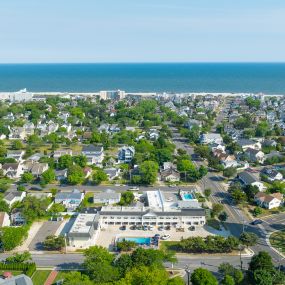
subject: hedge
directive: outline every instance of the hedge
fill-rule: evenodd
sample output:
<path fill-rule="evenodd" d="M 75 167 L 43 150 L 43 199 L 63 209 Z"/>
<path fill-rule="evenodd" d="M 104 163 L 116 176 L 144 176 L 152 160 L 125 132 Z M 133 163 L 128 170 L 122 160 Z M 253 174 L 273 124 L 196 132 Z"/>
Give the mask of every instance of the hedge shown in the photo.
<path fill-rule="evenodd" d="M 9 264 L 3 263 L 1 261 L 0 266 L 0 270 L 8 270 L 23 271 L 27 276 L 31 277 L 36 270 L 36 264 L 34 263 L 13 263 Z"/>

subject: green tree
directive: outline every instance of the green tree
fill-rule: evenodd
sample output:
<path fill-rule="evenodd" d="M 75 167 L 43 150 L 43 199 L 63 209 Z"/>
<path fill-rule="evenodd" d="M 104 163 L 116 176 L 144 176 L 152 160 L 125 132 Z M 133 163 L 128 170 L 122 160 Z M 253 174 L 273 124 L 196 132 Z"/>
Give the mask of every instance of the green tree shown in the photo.
<path fill-rule="evenodd" d="M 273 272 L 268 271 L 264 269 L 258 269 L 253 272 L 253 276 L 254 284 L 257 285 L 273 285 L 274 277 L 272 273 Z"/>
<path fill-rule="evenodd" d="M 1 227 L 0 243 L 4 251 L 9 251 L 13 249 L 22 244 L 22 241 L 27 238 L 27 234 L 28 228 L 26 227 L 3 227 L 2 229 Z"/>
<path fill-rule="evenodd" d="M 144 266 L 139 266 L 141 267 L 136 267 L 132 268 L 129 272 L 127 272 L 126 276 L 118 282 L 114 283 L 117 285 L 136 285 L 140 284 L 147 285 L 169 285 L 168 280 L 169 278 L 167 272 L 163 269 L 154 267 L 152 268 Z"/>
<path fill-rule="evenodd" d="M 238 204 L 246 201 L 247 198 L 245 193 L 241 190 L 240 189 L 236 189 L 232 191 L 231 194 L 231 195 L 235 202 L 236 203 Z"/>
<path fill-rule="evenodd" d="M 274 271 L 274 267 L 271 256 L 266 252 L 262 251 L 260 251 L 260 252 L 252 257 L 250 262 L 249 265 L 249 271 L 253 272 L 257 270 L 266 270 L 270 272 Z"/>
<path fill-rule="evenodd" d="M 60 157 L 59 156 L 58 163 L 58 168 L 61 169 L 65 169 L 71 167 L 73 163 L 73 160 L 71 155 L 65 154 L 67 155 L 64 155 Z"/>
<path fill-rule="evenodd" d="M 31 183 L 34 179 L 34 177 L 32 173 L 28 172 L 24 172 L 21 176 L 21 182 L 24 183 Z"/>
<path fill-rule="evenodd" d="M 225 168 L 223 171 L 223 176 L 228 177 L 228 178 L 231 177 L 235 176 L 237 172 L 236 168 L 232 167 L 228 167 L 230 168 Z"/>
<path fill-rule="evenodd" d="M 133 192 L 129 191 L 126 191 L 121 194 L 121 198 L 119 204 L 119 205 L 123 206 L 127 206 L 131 204 L 134 200 L 135 197 L 134 196 Z"/>
<path fill-rule="evenodd" d="M 218 269 L 221 274 L 225 277 L 227 275 L 231 276 L 233 277 L 236 284 L 240 284 L 243 280 L 243 274 L 241 270 L 237 269 L 232 265 L 229 263 L 225 263 L 227 262 L 220 264 Z"/>
<path fill-rule="evenodd" d="M 55 203 L 50 207 L 49 212 L 53 214 L 57 214 L 65 211 L 65 206 L 61 204 Z"/>
<path fill-rule="evenodd" d="M 85 177 L 85 175 L 82 169 L 79 165 L 73 165 L 68 168 L 67 176 L 67 180 L 69 184 L 74 185 L 80 184 L 84 181 Z"/>
<path fill-rule="evenodd" d="M 179 160 L 177 164 L 177 169 L 181 172 L 185 172 L 192 171 L 196 170 L 196 168 L 194 164 L 189 160 L 183 159 L 184 160 Z"/>
<path fill-rule="evenodd" d="M 200 268 L 196 268 L 198 269 L 195 269 L 191 276 L 191 281 L 193 285 L 218 285 L 218 282 L 214 275 L 209 271 L 206 269 Z"/>
<path fill-rule="evenodd" d="M 255 217 L 262 214 L 263 213 L 263 209 L 260 207 L 258 206 L 254 208 L 253 213 L 253 214 Z"/>
<path fill-rule="evenodd" d="M 228 218 L 228 214 L 224 211 L 220 213 L 218 217 L 218 218 L 221 222 L 225 222 Z"/>
<path fill-rule="evenodd" d="M 117 269 L 121 278 L 125 276 L 128 271 L 130 271 L 133 266 L 133 262 L 131 256 L 128 254 L 120 254 L 119 257 L 115 259 L 114 264 L 114 265 Z"/>
<path fill-rule="evenodd" d="M 4 212 L 9 213 L 10 209 L 8 204 L 4 200 L 0 199 L 0 212 Z"/>
<path fill-rule="evenodd" d="M 74 163 L 78 164 L 79 166 L 83 168 L 84 167 L 87 165 L 87 157 L 84 155 L 77 155 L 79 156 L 74 156 L 73 159 Z"/>
<path fill-rule="evenodd" d="M 9 257 L 6 258 L 5 263 L 7 264 L 11 263 L 9 264 L 18 263 L 25 263 L 31 261 L 32 259 L 30 252 L 26 251 L 22 252 L 24 253 L 15 253 Z"/>
<path fill-rule="evenodd" d="M 69 272 L 64 274 L 63 277 L 63 285 L 79 285 L 77 284 L 84 285 L 94 285 L 94 283 L 90 280 L 88 276 L 81 273 L 77 271 L 71 271 Z"/>
<path fill-rule="evenodd" d="M 222 204 L 213 204 L 212 211 L 212 216 L 214 217 L 221 213 L 223 211 L 224 207 Z"/>
<path fill-rule="evenodd" d="M 119 275 L 119 271 L 116 267 L 112 266 L 114 259 L 114 255 L 112 254 L 106 249 L 100 246 L 93 246 L 84 251 L 85 259 L 83 265 L 85 269 L 87 274 L 93 281 L 98 283 L 111 282 L 118 279 Z"/>
<path fill-rule="evenodd" d="M 159 168 L 157 163 L 153 161 L 145 161 L 140 165 L 140 169 L 141 179 L 142 183 L 147 184 L 153 184 L 157 179 L 157 173 Z"/>
<path fill-rule="evenodd" d="M 44 248 L 47 250 L 53 250 L 51 251 L 57 250 L 61 250 L 65 245 L 65 240 L 64 236 L 59 235 L 61 236 L 49 235 L 51 236 L 47 236 L 43 243 Z"/>
<path fill-rule="evenodd" d="M 256 244 L 258 240 L 258 236 L 256 234 L 249 232 L 244 232 L 240 235 L 239 239 L 242 244 L 248 247 L 251 246 L 257 245 Z"/>
<path fill-rule="evenodd" d="M 104 181 L 108 180 L 108 176 L 107 175 L 103 170 L 98 168 L 99 169 L 96 169 L 92 177 L 94 182 L 97 184 L 99 184 Z"/>
<path fill-rule="evenodd" d="M 124 240 L 117 242 L 116 246 L 119 251 L 129 251 L 137 246 L 136 242 L 127 240 Z"/>
<path fill-rule="evenodd" d="M 225 276 L 222 281 L 221 284 L 224 285 L 235 285 L 235 281 L 233 277 L 229 275 L 225 275 Z"/>
<path fill-rule="evenodd" d="M 0 157 L 5 157 L 7 153 L 7 151 L 6 147 L 1 145 L 0 148 Z"/>
<path fill-rule="evenodd" d="M 42 178 L 45 184 L 51 183 L 51 182 L 55 180 L 56 176 L 55 178 L 55 171 L 52 169 L 50 168 L 48 169 L 42 173 Z"/>
<path fill-rule="evenodd" d="M 205 195 L 207 199 L 209 198 L 212 192 L 212 190 L 208 188 L 207 187 L 204 191 L 204 195 Z"/>
<path fill-rule="evenodd" d="M 23 145 L 21 141 L 22 140 L 14 140 L 11 145 L 11 148 L 14 150 L 19 150 L 23 149 L 24 146 Z"/>

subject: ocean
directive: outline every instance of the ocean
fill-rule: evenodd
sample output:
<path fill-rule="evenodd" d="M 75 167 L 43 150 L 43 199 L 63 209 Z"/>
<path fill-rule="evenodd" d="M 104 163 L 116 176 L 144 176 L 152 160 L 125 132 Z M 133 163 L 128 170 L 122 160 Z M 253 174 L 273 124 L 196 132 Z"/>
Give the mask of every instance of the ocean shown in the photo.
<path fill-rule="evenodd" d="M 236 93 L 241 92 L 273 94 L 285 94 L 285 63 L 276 64 L 274 63 L 167 63 L 125 64 L 120 64 L 0 64 L 0 92 L 11 91 L 15 91 L 25 88 L 29 91 L 38 92 L 50 91 L 51 92 L 93 92 L 103 90 L 109 90 L 120 89 L 129 92 L 231 92 Z"/>

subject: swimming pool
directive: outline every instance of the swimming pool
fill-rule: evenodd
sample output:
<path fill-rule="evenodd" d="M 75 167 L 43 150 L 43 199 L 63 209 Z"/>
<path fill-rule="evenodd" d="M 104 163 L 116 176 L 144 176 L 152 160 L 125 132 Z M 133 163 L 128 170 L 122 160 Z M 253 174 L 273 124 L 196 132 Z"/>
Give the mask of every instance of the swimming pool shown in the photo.
<path fill-rule="evenodd" d="M 117 241 L 122 241 L 124 240 L 129 241 L 133 241 L 140 245 L 150 245 L 151 243 L 151 238 L 149 237 L 122 237 L 123 238 L 118 238 Z"/>
<path fill-rule="evenodd" d="M 184 193 L 183 196 L 183 200 L 193 200 L 194 198 L 192 194 L 190 193 Z"/>

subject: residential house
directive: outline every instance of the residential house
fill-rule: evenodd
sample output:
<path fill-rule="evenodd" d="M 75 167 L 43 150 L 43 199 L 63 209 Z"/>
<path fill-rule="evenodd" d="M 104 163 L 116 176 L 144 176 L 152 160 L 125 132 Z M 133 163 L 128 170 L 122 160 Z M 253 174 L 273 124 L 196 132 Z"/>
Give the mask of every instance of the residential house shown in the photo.
<path fill-rule="evenodd" d="M 49 167 L 47 163 L 42 163 L 37 162 L 33 163 L 33 164 L 30 170 L 30 171 L 34 176 L 38 177 L 44 172 L 47 170 L 48 170 Z"/>
<path fill-rule="evenodd" d="M 251 148 L 247 148 L 244 153 L 245 153 L 246 156 L 249 161 L 250 162 L 254 162 L 263 163 L 265 158 L 265 154 L 260 150 Z"/>
<path fill-rule="evenodd" d="M 23 166 L 21 164 L 17 163 L 4 163 L 2 167 L 3 171 L 3 174 L 12 179 L 15 179 L 20 178 L 24 171 L 23 170 Z"/>
<path fill-rule="evenodd" d="M 66 179 L 67 177 L 67 169 L 62 169 L 64 170 L 55 170 L 55 176 L 57 181 L 61 181 Z"/>
<path fill-rule="evenodd" d="M 244 151 L 249 148 L 254 149 L 260 150 L 261 149 L 261 145 L 260 142 L 256 142 L 252 140 L 248 139 L 241 139 L 237 140 L 237 143 L 242 149 Z"/>
<path fill-rule="evenodd" d="M 266 188 L 259 178 L 259 174 L 247 171 L 244 171 L 240 173 L 239 172 L 238 177 L 242 183 L 246 186 L 250 185 L 258 187 L 259 191 L 264 191 Z"/>
<path fill-rule="evenodd" d="M 118 162 L 121 163 L 127 163 L 131 162 L 135 154 L 135 148 L 132 146 L 125 146 L 121 148 L 120 147 L 118 154 Z"/>
<path fill-rule="evenodd" d="M 17 162 L 21 162 L 22 160 L 22 158 L 25 152 L 22 150 L 8 150 L 7 153 L 7 158 L 12 158 L 16 160 Z"/>
<path fill-rule="evenodd" d="M 93 199 L 93 201 L 96 205 L 96 203 L 101 204 L 110 205 L 119 203 L 121 198 L 121 193 L 116 192 L 110 189 L 107 189 L 105 192 L 95 193 Z"/>
<path fill-rule="evenodd" d="M 163 170 L 160 172 L 160 176 L 162 181 L 173 182 L 180 181 L 180 175 L 179 171 L 173 168 L 170 168 Z"/>
<path fill-rule="evenodd" d="M 26 223 L 26 219 L 21 211 L 22 210 L 16 209 L 14 209 L 11 214 L 11 220 L 13 225 L 18 225 L 22 224 L 21 225 Z"/>
<path fill-rule="evenodd" d="M 100 166 L 101 165 L 104 158 L 104 151 L 103 146 L 95 146 L 91 144 L 89 145 L 84 145 L 82 149 L 82 154 L 86 156 L 87 158 L 87 163 L 90 164 L 95 164 Z"/>
<path fill-rule="evenodd" d="M 71 149 L 58 149 L 60 150 L 55 150 L 53 154 L 53 158 L 56 160 L 60 159 L 58 158 L 64 155 L 68 155 L 72 156 L 73 153 Z"/>
<path fill-rule="evenodd" d="M 220 144 L 224 141 L 223 140 L 220 134 L 218 133 L 205 133 L 207 134 L 202 134 L 199 139 L 201 144 L 210 144 L 215 143 Z"/>
<path fill-rule="evenodd" d="M 194 119 L 190 119 L 186 121 L 185 126 L 186 128 L 191 129 L 194 127 L 198 127 L 201 128 L 202 126 L 202 122 L 198 120 Z"/>
<path fill-rule="evenodd" d="M 31 278 L 24 274 L 19 274 L 21 275 L 13 276 L 9 276 L 8 278 L 0 280 L 0 284 L 3 285 L 33 285 Z"/>
<path fill-rule="evenodd" d="M 104 171 L 107 175 L 109 180 L 113 180 L 118 177 L 119 177 L 120 170 L 116 168 L 108 168 L 104 169 Z"/>
<path fill-rule="evenodd" d="M 277 181 L 282 181 L 283 179 L 283 175 L 281 173 L 274 169 L 270 168 L 264 168 L 261 172 L 266 178 L 267 180 L 272 182 Z"/>
<path fill-rule="evenodd" d="M 268 194 L 260 192 L 255 195 L 254 200 L 256 203 L 258 205 L 267 209 L 277 208 L 283 204 L 283 194 L 279 193 Z"/>
<path fill-rule="evenodd" d="M 8 214 L 5 212 L 0 212 L 0 228 L 2 227 L 6 227 L 10 226 L 11 222 L 10 224 L 10 219 Z"/>
<path fill-rule="evenodd" d="M 27 135 L 25 129 L 22 127 L 13 127 L 11 128 L 8 126 L 10 132 L 8 136 L 9 139 L 11 140 L 18 139 L 22 140 L 26 139 Z"/>
<path fill-rule="evenodd" d="M 54 202 L 59 204 L 63 204 L 68 210 L 75 210 L 81 203 L 84 197 L 84 193 L 81 193 L 79 190 L 75 189 L 73 191 L 69 192 L 60 192 L 56 194 Z"/>
<path fill-rule="evenodd" d="M 7 204 L 11 207 L 12 204 L 16 202 L 20 202 L 26 197 L 26 193 L 24 190 L 23 192 L 19 191 L 9 191 L 11 192 L 6 192 L 3 199 Z"/>

